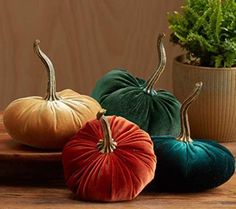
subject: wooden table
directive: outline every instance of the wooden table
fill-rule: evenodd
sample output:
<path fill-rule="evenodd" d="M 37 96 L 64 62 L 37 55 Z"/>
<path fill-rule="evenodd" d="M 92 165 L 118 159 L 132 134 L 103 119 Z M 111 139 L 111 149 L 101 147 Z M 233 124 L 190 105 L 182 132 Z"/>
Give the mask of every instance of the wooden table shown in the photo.
<path fill-rule="evenodd" d="M 202 209 L 218 209 L 226 208 L 224 209 L 236 208 L 236 174 L 228 182 L 221 186 L 203 193 L 189 194 L 171 194 L 163 193 L 153 194 L 143 193 L 136 198 L 135 200 L 126 202 L 116 203 L 91 203 L 74 200 L 72 194 L 62 185 L 46 185 L 48 186 L 33 185 L 29 186 L 25 185 L 18 185 L 14 184 L 10 185 L 1 185 L 0 190 L 0 208 L 3 209 L 75 209 L 107 209 L 109 208 L 124 209 L 191 209 L 195 208 Z"/>
<path fill-rule="evenodd" d="M 28 148 L 11 141 L 6 133 L 1 121 L 1 114 L 0 117 L 0 209 L 87 209 L 106 209 L 110 208 L 123 209 L 188 209 L 196 208 L 201 209 L 211 209 L 224 208 L 228 209 L 232 208 L 236 209 L 236 174 L 227 182 L 223 185 L 217 188 L 205 192 L 190 194 L 180 194 L 158 193 L 154 194 L 143 192 L 134 200 L 132 201 L 116 203 L 94 203 L 84 202 L 73 199 L 72 193 L 65 187 L 62 176 L 62 168 L 60 164 L 60 152 L 49 152 L 38 150 L 33 151 Z M 236 157 L 236 143 L 225 144 L 234 154 Z M 42 171 L 41 167 L 47 168 L 48 172 L 46 175 Z M 33 166 L 33 169 L 28 169 Z M 16 176 L 20 177 L 18 180 Z"/>

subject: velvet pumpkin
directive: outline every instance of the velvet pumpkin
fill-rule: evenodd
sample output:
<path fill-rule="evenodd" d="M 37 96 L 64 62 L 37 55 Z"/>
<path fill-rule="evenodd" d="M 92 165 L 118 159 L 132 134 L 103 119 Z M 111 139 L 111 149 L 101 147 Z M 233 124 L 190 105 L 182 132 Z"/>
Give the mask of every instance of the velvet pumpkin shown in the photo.
<path fill-rule="evenodd" d="M 96 99 L 101 105 L 101 106 L 107 110 L 107 115 L 116 115 L 124 117 L 140 126 L 143 130 L 147 131 L 151 135 L 159 135 L 170 134 L 176 136 L 180 133 L 180 118 L 179 116 L 180 104 L 174 96 L 169 92 L 165 90 L 155 90 L 154 86 L 164 69 L 166 64 L 166 56 L 164 46 L 162 42 L 164 36 L 163 34 L 158 37 L 158 47 L 160 59 L 160 63 L 150 79 L 146 81 L 142 79 L 134 77 L 125 70 L 121 69 L 114 69 L 98 80 L 91 96 Z"/>
<path fill-rule="evenodd" d="M 156 159 L 153 148 L 153 144 L 148 134 L 133 123 L 121 117 L 113 116 L 104 117 L 101 110 L 98 114 L 98 119 L 88 122 L 65 146 L 62 154 L 62 158 L 65 180 L 70 190 L 72 190 L 76 197 L 82 200 L 91 201 L 109 202 L 130 200 L 136 197 L 142 190 L 154 177 L 156 163 Z"/>
<path fill-rule="evenodd" d="M 187 111 L 190 105 L 197 97 L 202 87 L 202 83 L 197 83 L 195 89 L 188 99 L 186 99 L 181 108 L 181 124 L 182 128 L 179 137 L 166 136 L 152 137 L 154 143 L 154 147 L 157 158 L 157 171 L 154 179 L 150 185 L 149 189 L 165 191 L 186 192 L 193 192 L 200 191 L 216 187 L 224 183 L 234 174 L 235 166 L 235 161 L 233 156 L 227 148 L 213 141 L 196 139 L 192 140 L 190 136 L 190 129 L 187 115 Z"/>
<path fill-rule="evenodd" d="M 61 149 L 67 141 L 70 138 L 88 121 L 96 118 L 97 111 L 101 110 L 101 106 L 92 98 L 85 95 L 81 95 L 78 93 L 69 89 L 64 90 L 60 92 L 56 92 L 56 85 L 54 68 L 50 60 L 39 48 L 39 41 L 37 40 L 34 44 L 34 50 L 46 67 L 48 74 L 48 87 L 46 97 L 35 96 L 20 98 L 10 103 L 4 111 L 3 117 L 3 121 L 8 133 L 11 135 L 13 139 L 23 144 L 38 148 L 52 149 L 59 148 Z"/>

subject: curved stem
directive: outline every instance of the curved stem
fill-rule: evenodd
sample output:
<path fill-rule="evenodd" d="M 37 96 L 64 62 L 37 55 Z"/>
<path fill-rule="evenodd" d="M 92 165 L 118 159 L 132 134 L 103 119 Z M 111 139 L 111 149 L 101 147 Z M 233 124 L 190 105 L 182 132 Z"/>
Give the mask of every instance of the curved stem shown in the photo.
<path fill-rule="evenodd" d="M 61 99 L 57 96 L 56 91 L 55 71 L 53 65 L 51 61 L 41 50 L 39 46 L 40 41 L 39 40 L 35 40 L 33 47 L 35 52 L 38 56 L 45 66 L 47 70 L 48 77 L 48 81 L 47 94 L 45 98 L 46 100 L 55 101 L 53 100 L 58 100 Z"/>
<path fill-rule="evenodd" d="M 166 54 L 164 46 L 163 41 L 162 41 L 165 36 L 165 34 L 160 34 L 158 37 L 157 41 L 157 45 L 159 57 L 159 63 L 158 67 L 157 67 L 152 75 L 148 80 L 146 84 L 146 86 L 144 90 L 148 93 L 150 93 L 153 89 L 155 84 L 159 79 L 165 68 L 166 62 Z"/>
<path fill-rule="evenodd" d="M 188 142 L 191 142 L 192 140 L 190 134 L 190 128 L 188 119 L 188 115 L 187 112 L 189 108 L 193 101 L 195 101 L 199 95 L 202 88 L 203 83 L 201 82 L 199 82 L 195 84 L 195 88 L 194 89 L 190 95 L 183 103 L 181 107 L 180 113 L 181 115 L 181 130 L 180 134 L 177 138 L 177 140 Z"/>
<path fill-rule="evenodd" d="M 102 128 L 104 139 L 100 139 L 97 145 L 98 148 L 101 153 L 110 153 L 114 151 L 116 149 L 117 143 L 113 140 L 109 123 L 107 119 L 104 115 L 106 111 L 107 110 L 101 109 L 97 114 L 97 119 L 100 120 L 101 124 L 102 124 Z"/>

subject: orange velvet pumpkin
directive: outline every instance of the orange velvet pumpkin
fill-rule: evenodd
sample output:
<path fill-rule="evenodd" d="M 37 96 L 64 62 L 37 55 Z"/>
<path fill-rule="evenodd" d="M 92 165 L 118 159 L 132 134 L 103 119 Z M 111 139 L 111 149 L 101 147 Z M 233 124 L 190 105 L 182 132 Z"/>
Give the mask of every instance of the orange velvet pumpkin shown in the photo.
<path fill-rule="evenodd" d="M 74 192 L 76 197 L 82 200 L 93 201 L 99 201 L 106 202 L 130 200 L 136 197 L 149 182 L 153 179 L 156 166 L 156 158 L 153 149 L 153 144 L 148 134 L 133 123 L 121 117 L 113 116 L 104 117 L 103 112 L 101 110 L 98 114 L 98 119 L 88 122 L 65 146 L 62 154 L 62 158 L 66 183 L 70 189 Z"/>

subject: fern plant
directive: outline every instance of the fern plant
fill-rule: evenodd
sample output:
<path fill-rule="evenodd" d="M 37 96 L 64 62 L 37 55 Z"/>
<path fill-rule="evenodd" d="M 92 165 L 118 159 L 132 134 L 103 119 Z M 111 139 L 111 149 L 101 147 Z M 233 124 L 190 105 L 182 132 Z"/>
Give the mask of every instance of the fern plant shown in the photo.
<path fill-rule="evenodd" d="M 178 44 L 188 52 L 188 61 L 192 64 L 211 67 L 229 67 L 236 66 L 236 0 L 186 0 L 180 11 L 168 15 L 169 27 L 172 31 L 170 40 L 174 43 Z"/>

